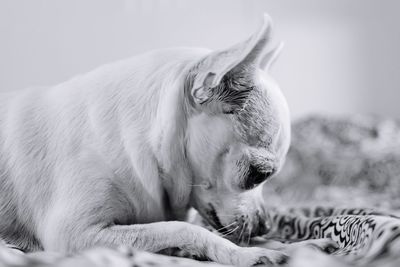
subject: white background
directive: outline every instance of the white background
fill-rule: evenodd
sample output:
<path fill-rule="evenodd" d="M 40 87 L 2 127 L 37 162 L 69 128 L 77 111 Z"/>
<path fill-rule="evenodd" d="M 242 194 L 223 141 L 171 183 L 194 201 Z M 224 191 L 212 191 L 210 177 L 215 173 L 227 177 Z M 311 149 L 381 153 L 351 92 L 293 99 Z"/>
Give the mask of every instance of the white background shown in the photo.
<path fill-rule="evenodd" d="M 77 74 L 88 71 L 101 64 L 127 57 L 152 49 L 175 46 L 196 46 L 214 48 L 223 48 L 241 40 L 253 32 L 261 21 L 263 12 L 268 12 L 275 22 L 277 40 L 284 40 L 286 45 L 281 57 L 273 69 L 273 74 L 280 84 L 295 118 L 310 113 L 346 114 L 351 113 L 376 113 L 391 116 L 400 116 L 399 100 L 400 92 L 400 1 L 376 0 L 194 0 L 26 0 L 0 0 L 0 91 L 18 90 L 25 87 L 57 84 Z"/>

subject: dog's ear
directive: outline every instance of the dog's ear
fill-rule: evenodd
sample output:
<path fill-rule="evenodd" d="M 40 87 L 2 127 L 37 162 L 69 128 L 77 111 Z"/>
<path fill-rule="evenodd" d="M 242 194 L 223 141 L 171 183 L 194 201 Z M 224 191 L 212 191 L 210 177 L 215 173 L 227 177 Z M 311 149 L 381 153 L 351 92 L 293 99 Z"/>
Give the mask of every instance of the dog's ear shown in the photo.
<path fill-rule="evenodd" d="M 269 70 L 271 66 L 276 60 L 280 54 L 284 46 L 284 44 L 285 43 L 281 42 L 277 46 L 264 55 L 261 61 L 260 66 L 263 69 L 267 71 Z"/>
<path fill-rule="evenodd" d="M 260 67 L 263 59 L 265 46 L 269 43 L 271 35 L 271 20 L 268 15 L 264 15 L 263 25 L 248 39 L 228 49 L 214 52 L 204 58 L 195 68 L 195 75 L 191 91 L 193 99 L 197 104 L 201 104 L 207 101 L 213 94 L 213 89 L 219 85 L 223 77 L 229 72 L 234 70 L 243 70 L 249 72 L 253 72 Z"/>

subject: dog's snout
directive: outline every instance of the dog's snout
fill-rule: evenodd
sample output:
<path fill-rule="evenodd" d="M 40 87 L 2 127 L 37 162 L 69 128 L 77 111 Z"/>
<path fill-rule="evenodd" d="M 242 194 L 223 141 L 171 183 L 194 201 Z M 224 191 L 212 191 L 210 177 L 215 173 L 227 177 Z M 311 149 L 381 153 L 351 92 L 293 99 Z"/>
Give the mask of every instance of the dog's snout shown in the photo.
<path fill-rule="evenodd" d="M 274 174 L 275 170 L 276 169 L 269 169 L 267 170 L 261 169 L 254 165 L 250 165 L 249 168 L 247 176 L 243 184 L 243 189 L 248 190 L 253 188 L 260 184 L 266 180 Z"/>

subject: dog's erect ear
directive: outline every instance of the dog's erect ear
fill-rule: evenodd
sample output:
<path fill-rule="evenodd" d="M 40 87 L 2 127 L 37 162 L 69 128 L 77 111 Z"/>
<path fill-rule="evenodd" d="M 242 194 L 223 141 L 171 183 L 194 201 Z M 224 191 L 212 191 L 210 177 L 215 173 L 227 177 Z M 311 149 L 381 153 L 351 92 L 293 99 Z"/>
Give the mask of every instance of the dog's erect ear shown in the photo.
<path fill-rule="evenodd" d="M 267 53 L 264 56 L 261 61 L 260 66 L 263 69 L 267 71 L 269 70 L 271 66 L 276 60 L 280 54 L 284 46 L 284 43 L 280 41 L 279 45 L 272 49 Z"/>
<path fill-rule="evenodd" d="M 271 35 L 271 20 L 268 15 L 264 15 L 263 25 L 247 40 L 225 50 L 213 52 L 201 61 L 196 68 L 196 72 L 191 93 L 195 102 L 201 104 L 208 100 L 212 94 L 212 89 L 219 85 L 223 77 L 230 71 L 234 69 L 249 71 L 253 71 L 261 66 L 260 65 L 264 55 L 264 50 L 270 39 Z"/>

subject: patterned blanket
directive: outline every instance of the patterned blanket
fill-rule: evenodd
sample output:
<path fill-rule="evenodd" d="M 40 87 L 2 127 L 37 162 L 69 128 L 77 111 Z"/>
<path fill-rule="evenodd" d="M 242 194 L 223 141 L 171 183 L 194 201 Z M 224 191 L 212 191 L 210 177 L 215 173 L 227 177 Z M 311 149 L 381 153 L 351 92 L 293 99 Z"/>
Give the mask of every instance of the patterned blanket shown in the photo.
<path fill-rule="evenodd" d="M 294 123 L 293 128 L 292 143 L 285 166 L 281 174 L 264 187 L 264 194 L 269 206 L 271 229 L 267 237 L 284 241 L 318 238 L 331 238 L 339 244 L 339 249 L 328 255 L 314 255 L 316 252 L 305 252 L 292 254 L 291 266 L 303 266 L 298 262 L 307 262 L 307 266 L 320 266 L 324 265 L 341 266 L 400 266 L 400 125 L 398 121 L 368 116 L 355 116 L 348 118 L 332 118 L 314 116 Z"/>
<path fill-rule="evenodd" d="M 254 241 L 251 245 L 264 246 L 269 242 L 287 243 L 313 239 L 328 238 L 337 242 L 339 248 L 326 251 L 321 251 L 310 246 L 299 246 L 290 252 L 290 259 L 286 266 L 333 266 L 337 267 L 354 266 L 400 266 L 400 123 L 394 120 L 356 116 L 347 119 L 320 117 L 311 117 L 294 123 L 293 128 L 292 146 L 289 152 L 286 165 L 280 175 L 265 185 L 264 192 L 268 214 L 266 225 L 269 230 L 268 234 Z M 68 256 L 48 253 L 24 254 L 14 250 L 7 249 L 0 243 L 0 266 L 177 266 L 210 266 L 210 263 L 199 262 L 187 259 L 180 259 L 136 251 L 126 248 L 115 250 L 99 248 Z"/>

